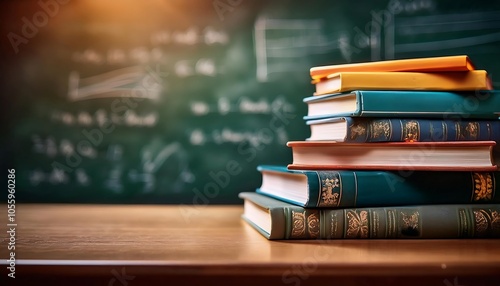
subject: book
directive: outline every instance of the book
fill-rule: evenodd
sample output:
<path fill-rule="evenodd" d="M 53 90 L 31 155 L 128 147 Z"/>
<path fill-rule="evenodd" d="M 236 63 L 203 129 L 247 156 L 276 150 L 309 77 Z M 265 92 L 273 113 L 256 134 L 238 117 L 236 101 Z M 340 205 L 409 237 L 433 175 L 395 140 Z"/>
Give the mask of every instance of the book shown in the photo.
<path fill-rule="evenodd" d="M 242 218 L 268 239 L 391 239 L 395 238 L 400 239 L 490 238 L 500 238 L 500 204 L 475 205 L 471 204 L 425 205 L 364 208 L 324 209 L 303 208 L 256 193 L 247 192 L 238 194 L 244 201 L 244 210 Z"/>
<path fill-rule="evenodd" d="M 306 140 L 329 140 L 341 142 L 366 143 L 369 142 L 410 142 L 421 141 L 425 142 L 446 141 L 493 141 L 500 142 L 500 120 L 457 120 L 414 118 L 380 118 L 358 117 L 337 117 L 324 119 L 307 121 L 311 131 L 311 136 Z"/>
<path fill-rule="evenodd" d="M 491 90 L 492 86 L 491 82 L 485 70 L 476 70 L 465 72 L 439 72 L 433 73 L 411 72 L 340 72 L 329 75 L 324 79 L 314 82 L 316 90 L 314 95 L 318 95 L 357 90 L 423 90 L 446 91 Z"/>
<path fill-rule="evenodd" d="M 311 79 L 319 79 L 324 78 L 331 74 L 335 73 L 348 71 L 353 72 L 365 72 L 369 71 L 376 72 L 401 72 L 405 71 L 414 72 L 433 72 L 456 71 L 466 71 L 475 70 L 474 65 L 468 56 L 464 55 L 459 55 L 455 56 L 432 57 L 424 58 L 420 58 L 404 59 L 381 61 L 331 65 L 312 67 L 310 70 Z"/>
<path fill-rule="evenodd" d="M 370 170 L 324 170 L 320 171 L 306 170 L 289 170 L 283 166 L 260 165 L 257 170 L 262 173 L 262 183 L 256 192 L 296 205 L 311 208 L 331 208 L 364 207 L 434 204 L 500 203 L 500 195 L 497 195 L 497 182 L 500 182 L 500 172 L 460 172 L 444 171 L 440 172 L 426 171 L 405 172 Z"/>
<path fill-rule="evenodd" d="M 289 169 L 300 170 L 352 169 L 370 169 L 407 171 L 414 170 L 439 171 L 496 171 L 497 167 L 494 162 L 493 153 L 494 141 L 467 141 L 445 142 L 412 142 L 362 143 L 349 143 L 330 141 L 290 141 L 286 145 L 292 149 L 292 164 L 287 165 Z"/>
<path fill-rule="evenodd" d="M 308 112 L 304 119 L 311 120 L 333 117 L 386 117 L 401 118 L 405 117 L 451 119 L 497 119 L 500 115 L 500 90 L 467 92 L 423 91 L 371 91 L 359 90 L 351 92 L 308 97 L 302 100 L 308 105 Z"/>

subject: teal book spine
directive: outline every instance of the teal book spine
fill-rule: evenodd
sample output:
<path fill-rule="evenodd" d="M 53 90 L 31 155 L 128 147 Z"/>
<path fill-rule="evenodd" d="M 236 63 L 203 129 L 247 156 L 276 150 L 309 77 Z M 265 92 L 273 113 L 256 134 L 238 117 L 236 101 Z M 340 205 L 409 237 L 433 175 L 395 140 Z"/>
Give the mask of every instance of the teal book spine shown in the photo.
<path fill-rule="evenodd" d="M 352 93 L 356 94 L 356 109 L 348 112 L 338 112 L 334 110 L 321 115 L 313 116 L 305 116 L 304 120 L 310 120 L 333 117 L 389 117 L 394 118 L 411 117 L 420 118 L 459 119 L 498 119 L 500 112 L 500 90 L 463 92 L 429 91 L 371 91 L 360 90 L 352 92 L 332 94 L 308 97 L 303 100 L 307 104 L 326 100 L 330 100 L 336 97 L 341 97 Z"/>
<path fill-rule="evenodd" d="M 285 167 L 263 165 L 258 167 L 259 172 L 272 171 L 285 174 L 302 174 L 307 177 L 308 203 L 302 204 L 285 195 L 273 197 L 287 202 L 309 208 L 375 207 L 380 206 L 428 204 L 463 204 L 500 203 L 500 195 L 498 195 L 498 182 L 500 182 L 500 172 L 424 171 L 401 172 L 395 171 L 365 170 L 333 170 L 323 171 L 301 170 L 289 170 Z M 266 191 L 259 188 L 256 192 L 270 195 Z"/>
<path fill-rule="evenodd" d="M 418 141 L 429 142 L 452 141 L 493 141 L 500 142 L 500 120 L 456 120 L 436 119 L 414 118 L 380 118 L 358 117 L 344 117 L 342 118 L 333 118 L 330 120 L 319 120 L 320 124 L 340 120 L 345 121 L 347 132 L 344 142 L 361 143 L 384 142 L 399 142 Z M 308 124 L 314 124 L 319 121 L 309 121 Z"/>
<path fill-rule="evenodd" d="M 459 238 L 500 238 L 500 204 L 477 205 L 465 204 L 431 205 L 420 205 L 389 207 L 364 208 L 326 209 L 313 209 L 296 206 L 255 193 L 241 193 L 240 197 L 261 207 L 267 211 L 271 221 L 270 232 L 264 232 L 250 217 L 243 218 L 269 239 L 436 239 Z"/>

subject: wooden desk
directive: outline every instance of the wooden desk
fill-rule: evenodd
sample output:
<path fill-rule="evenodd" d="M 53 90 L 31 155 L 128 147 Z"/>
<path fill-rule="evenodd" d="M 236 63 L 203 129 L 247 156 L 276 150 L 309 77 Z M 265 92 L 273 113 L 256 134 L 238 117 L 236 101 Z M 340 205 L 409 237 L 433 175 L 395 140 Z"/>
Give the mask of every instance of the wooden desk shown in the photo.
<path fill-rule="evenodd" d="M 268 241 L 240 219 L 242 206 L 197 206 L 77 205 L 18 205 L 16 207 L 16 282 L 58 285 L 70 284 L 75 285 L 135 285 L 165 283 L 236 285 L 250 285 L 267 281 L 275 285 L 304 285 L 325 282 L 329 285 L 370 285 L 374 284 L 421 285 L 500 285 L 500 240 L 347 240 L 325 241 Z M 3 264 L 1 281 L 7 277 L 4 257 L 8 257 L 7 245 L 8 239 L 3 231 L 4 240 L 0 252 Z M 2 206 L 2 221 L 4 227 L 7 223 L 7 210 Z"/>

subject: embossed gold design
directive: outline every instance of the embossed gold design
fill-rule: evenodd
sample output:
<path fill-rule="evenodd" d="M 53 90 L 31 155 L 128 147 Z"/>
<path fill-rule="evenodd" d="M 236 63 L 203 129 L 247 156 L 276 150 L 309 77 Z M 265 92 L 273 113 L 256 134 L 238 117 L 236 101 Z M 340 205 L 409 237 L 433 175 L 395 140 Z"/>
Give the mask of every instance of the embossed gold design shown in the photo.
<path fill-rule="evenodd" d="M 327 178 L 323 180 L 321 180 L 322 185 L 321 194 L 321 199 L 319 205 L 321 207 L 334 207 L 338 206 L 339 202 L 340 195 L 338 192 L 334 192 L 334 189 L 340 187 L 338 178 Z"/>
<path fill-rule="evenodd" d="M 338 214 L 337 212 L 333 212 L 331 216 L 331 226 L 330 224 L 331 230 L 330 237 L 333 238 L 337 238 L 338 228 Z"/>
<path fill-rule="evenodd" d="M 312 213 L 307 217 L 307 221 L 308 231 L 310 235 L 311 238 L 319 238 L 320 233 L 320 229 L 319 220 L 317 213 Z"/>
<path fill-rule="evenodd" d="M 492 211 L 491 214 L 492 219 L 491 222 L 491 226 L 493 231 L 496 232 L 500 232 L 500 212 L 496 211 Z"/>
<path fill-rule="evenodd" d="M 473 174 L 474 184 L 474 188 L 473 201 L 477 201 L 482 200 L 487 201 L 492 200 L 493 190 L 493 182 L 492 178 L 491 173 L 480 173 L 474 172 Z"/>
<path fill-rule="evenodd" d="M 366 136 L 366 128 L 365 124 L 360 122 L 361 123 L 353 124 L 350 126 L 350 130 L 351 130 L 349 138 L 354 141 L 357 137 L 362 136 Z"/>
<path fill-rule="evenodd" d="M 443 120 L 442 124 L 442 128 L 443 132 L 442 136 L 442 140 L 446 140 L 444 139 L 447 138 L 448 134 L 448 126 Z"/>
<path fill-rule="evenodd" d="M 397 234 L 396 221 L 396 215 L 394 210 L 387 210 L 387 215 L 386 213 L 387 221 L 387 234 L 388 238 L 390 238 L 397 237 L 398 233 Z"/>
<path fill-rule="evenodd" d="M 481 237 L 498 236 L 500 233 L 500 214 L 497 210 L 485 209 L 477 209 L 473 211 L 475 222 L 475 226 L 474 228 L 475 232 L 475 236 Z"/>
<path fill-rule="evenodd" d="M 355 210 L 348 210 L 346 215 L 348 222 L 348 228 L 346 232 L 346 238 L 368 238 L 369 233 L 368 220 L 368 212 L 363 210 L 364 211 L 359 211 L 359 213 Z"/>
<path fill-rule="evenodd" d="M 292 211 L 292 226 L 291 237 L 293 238 L 297 238 L 302 236 L 305 234 L 306 224 L 305 217 L 305 213 Z"/>
<path fill-rule="evenodd" d="M 475 210 L 473 211 L 475 220 L 475 231 L 478 237 L 479 236 L 483 236 L 487 233 L 489 226 L 489 220 L 491 220 L 486 210 L 480 209 L 482 210 Z"/>
<path fill-rule="evenodd" d="M 418 141 L 420 132 L 419 129 L 419 125 L 417 121 L 412 120 L 405 122 L 405 124 L 403 130 L 403 137 L 404 141 L 409 142 L 411 142 Z"/>
<path fill-rule="evenodd" d="M 468 220 L 468 215 L 465 209 L 459 209 L 459 215 L 460 237 L 466 237 L 470 236 L 471 231 L 470 227 L 471 227 Z"/>
<path fill-rule="evenodd" d="M 458 120 L 457 122 L 455 122 L 456 139 L 456 140 L 460 140 L 463 139 L 462 130 L 462 126 Z"/>
<path fill-rule="evenodd" d="M 371 131 L 371 138 L 377 138 L 381 136 L 382 136 L 387 139 L 389 139 L 390 133 L 390 122 L 387 120 L 375 120 L 377 121 L 373 121 L 370 125 Z"/>
<path fill-rule="evenodd" d="M 380 221 L 379 214 L 376 212 L 372 212 L 372 216 L 371 233 L 370 237 L 374 238 L 378 238 L 379 237 Z"/>
<path fill-rule="evenodd" d="M 468 139 L 473 140 L 477 140 L 479 128 L 479 123 L 477 122 L 470 122 L 465 126 L 465 130 L 463 132 L 463 136 Z"/>
<path fill-rule="evenodd" d="M 412 236 L 417 236 L 420 234 L 419 219 L 419 213 L 420 212 L 416 211 L 411 213 L 407 213 L 401 212 L 401 233 L 405 235 Z"/>

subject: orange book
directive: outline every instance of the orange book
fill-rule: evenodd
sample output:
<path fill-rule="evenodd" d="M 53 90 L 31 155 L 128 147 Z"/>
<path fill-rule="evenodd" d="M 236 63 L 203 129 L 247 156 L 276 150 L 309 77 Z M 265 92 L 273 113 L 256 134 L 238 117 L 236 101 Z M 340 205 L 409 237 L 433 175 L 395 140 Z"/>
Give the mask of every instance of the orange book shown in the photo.
<path fill-rule="evenodd" d="M 432 73 L 414 72 L 342 72 L 329 75 L 326 79 L 321 80 L 315 83 L 316 90 L 315 95 L 334 93 L 357 90 L 422 90 L 447 91 L 492 90 L 491 82 L 486 71 L 482 70 L 475 70 L 466 72 L 436 72 Z"/>
<path fill-rule="evenodd" d="M 331 74 L 341 72 L 369 72 L 367 71 L 374 72 L 376 71 L 381 72 L 407 71 L 420 72 L 432 72 L 455 71 L 468 71 L 476 69 L 467 55 L 459 55 L 457 56 L 433 57 L 424 58 L 406 59 L 382 61 L 345 64 L 312 67 L 310 70 L 310 74 L 313 80 L 318 80 L 326 77 Z"/>

